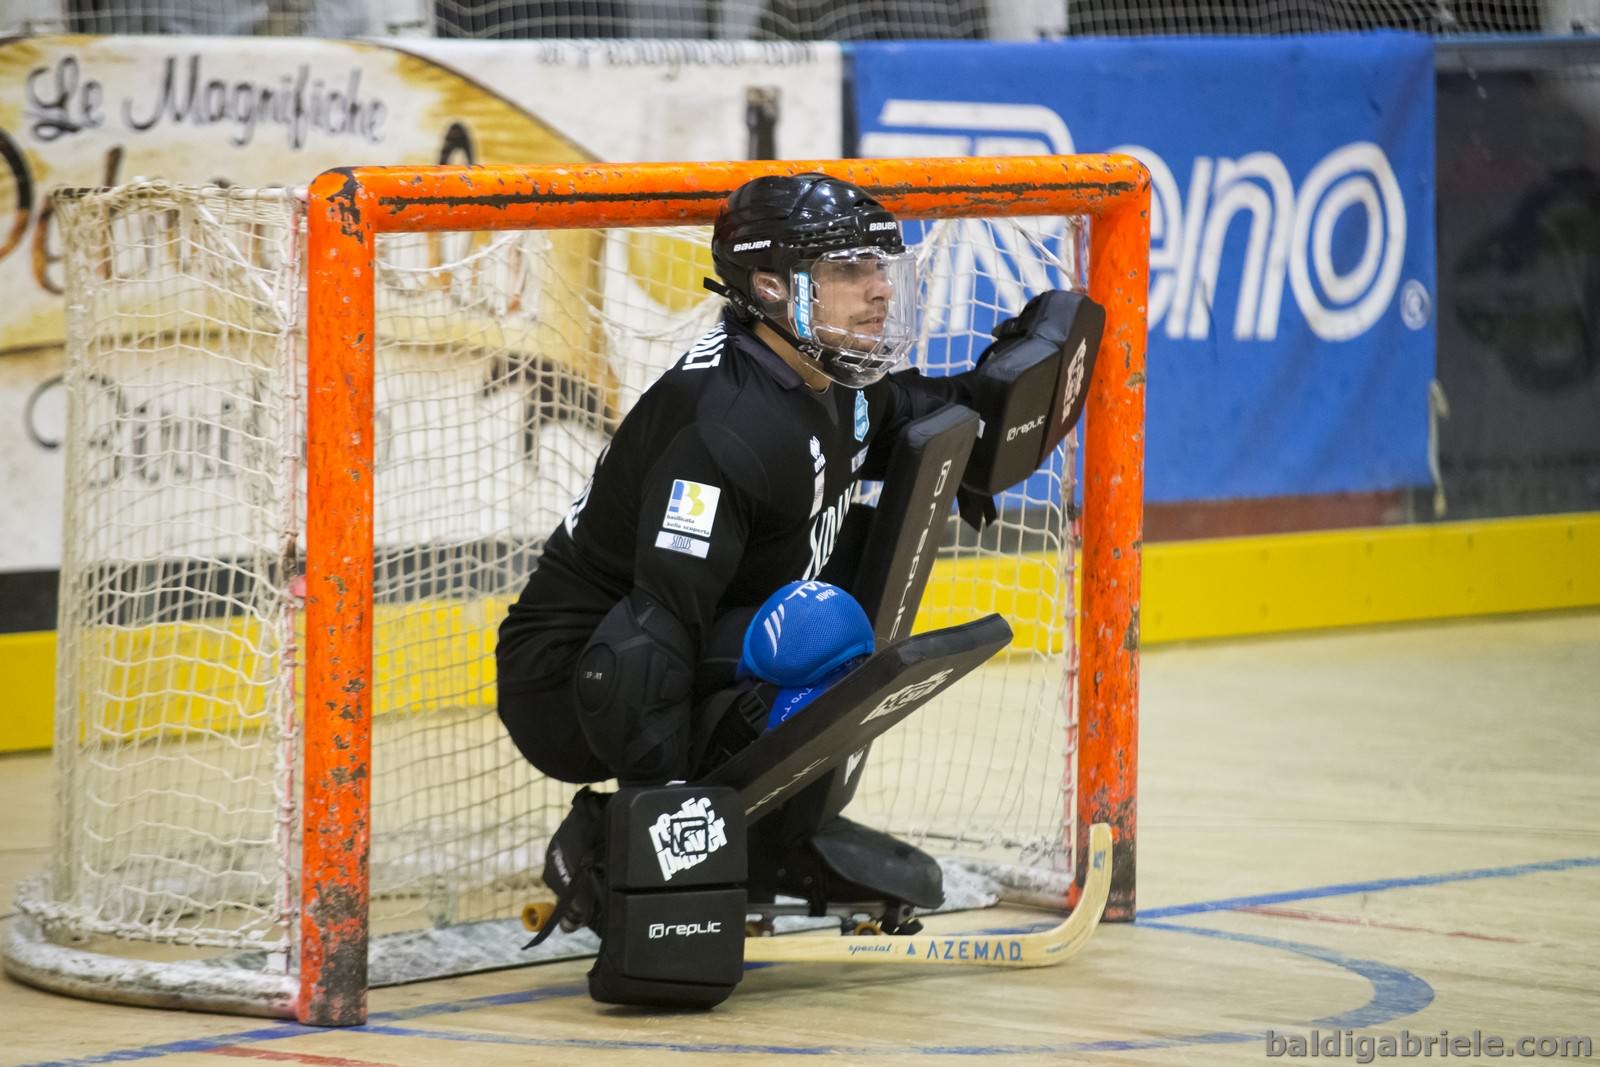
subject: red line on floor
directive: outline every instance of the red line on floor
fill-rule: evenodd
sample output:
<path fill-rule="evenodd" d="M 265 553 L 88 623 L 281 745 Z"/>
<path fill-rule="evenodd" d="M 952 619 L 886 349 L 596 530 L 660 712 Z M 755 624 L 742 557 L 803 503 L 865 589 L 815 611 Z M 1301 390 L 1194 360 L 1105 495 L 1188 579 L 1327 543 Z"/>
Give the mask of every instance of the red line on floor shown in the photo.
<path fill-rule="evenodd" d="M 1267 916 L 1366 927 L 1404 932 L 1414 932 L 1510 944 L 1525 944 L 1521 939 L 1484 934 L 1470 931 L 1445 931 L 1413 926 L 1378 922 L 1352 916 L 1343 916 L 1270 906 L 1260 905 L 1241 907 L 1235 910 Z"/>
<path fill-rule="evenodd" d="M 314 1067 L 396 1067 L 396 1065 L 361 1059 L 272 1050 L 239 1046 L 221 1046 L 208 1050 L 211 1054 L 268 1061 L 310 1065 Z"/>

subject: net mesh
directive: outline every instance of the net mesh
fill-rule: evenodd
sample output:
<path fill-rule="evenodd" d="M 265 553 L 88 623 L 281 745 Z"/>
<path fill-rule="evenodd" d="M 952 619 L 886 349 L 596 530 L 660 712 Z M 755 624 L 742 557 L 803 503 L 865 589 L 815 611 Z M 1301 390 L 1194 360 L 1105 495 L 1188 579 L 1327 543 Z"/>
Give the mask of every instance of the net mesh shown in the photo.
<path fill-rule="evenodd" d="M 1075 35 L 1105 35 L 1128 36 L 1164 34 L 1205 35 L 1259 34 L 1290 34 L 1397 29 L 1443 36 L 1490 33 L 1574 33 L 1571 23 L 1560 16 L 1561 0 L 1551 3 L 1540 0 L 1238 0 L 1205 2 L 1169 0 L 1071 0 L 1068 17 L 1068 33 Z M 1568 5 L 1577 8 L 1588 1 Z"/>
<path fill-rule="evenodd" d="M 304 474 L 304 207 L 293 194 L 143 185 L 58 199 L 70 284 L 68 500 L 59 637 L 57 837 L 49 885 L 20 906 L 54 930 L 194 945 L 262 948 L 282 965 L 298 903 L 299 751 L 304 673 L 302 560 L 308 499 Z M 385 235 L 379 242 L 371 873 L 375 930 L 412 930 L 507 916 L 543 893 L 536 873 L 574 787 L 541 779 L 506 740 L 494 709 L 494 631 L 621 417 L 643 389 L 714 323 L 720 307 L 699 285 L 711 269 L 703 229 Z M 1074 720 L 1072 438 L 1049 466 L 1002 499 L 1001 520 L 975 539 L 952 517 L 918 625 L 942 625 L 1001 610 L 1018 631 L 1012 650 L 875 744 L 851 815 L 933 849 L 1060 872 L 1069 866 Z M 933 375 L 969 367 L 994 325 L 1042 287 L 1085 285 L 1084 229 L 1074 220 L 908 222 L 922 267 L 924 316 L 916 360 Z"/>
<path fill-rule="evenodd" d="M 1593 0 L 1070 0 L 746 0 L 450 0 L 379 0 L 291 0 L 265 4 L 255 0 L 25 0 L 4 30 L 56 29 L 78 33 L 237 34 L 326 37 L 394 33 L 418 33 L 461 38 L 628 38 L 813 40 L 1030 38 L 1043 35 L 1272 34 L 1403 29 L 1445 36 L 1490 33 L 1579 33 L 1600 31 L 1600 4 Z"/>

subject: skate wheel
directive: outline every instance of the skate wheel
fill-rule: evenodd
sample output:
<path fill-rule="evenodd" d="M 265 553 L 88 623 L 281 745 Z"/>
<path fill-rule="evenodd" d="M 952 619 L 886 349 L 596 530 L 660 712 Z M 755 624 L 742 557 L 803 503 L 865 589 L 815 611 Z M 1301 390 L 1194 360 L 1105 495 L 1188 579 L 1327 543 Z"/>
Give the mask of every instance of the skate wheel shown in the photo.
<path fill-rule="evenodd" d="M 882 933 L 881 927 L 877 921 L 873 920 L 866 920 L 854 924 L 853 933 L 857 936 L 876 936 Z"/>
<path fill-rule="evenodd" d="M 550 902 L 539 902 L 525 905 L 522 910 L 521 917 L 522 924 L 527 931 L 537 933 L 550 921 L 554 910 L 554 904 Z"/>

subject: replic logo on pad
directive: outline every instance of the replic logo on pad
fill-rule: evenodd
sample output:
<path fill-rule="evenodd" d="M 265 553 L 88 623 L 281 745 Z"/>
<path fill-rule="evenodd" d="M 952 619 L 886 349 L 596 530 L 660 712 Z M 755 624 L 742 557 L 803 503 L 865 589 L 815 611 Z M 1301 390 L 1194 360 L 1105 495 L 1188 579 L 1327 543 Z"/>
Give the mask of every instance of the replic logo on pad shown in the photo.
<path fill-rule="evenodd" d="M 708 798 L 685 800 L 678 812 L 662 812 L 649 827 L 650 842 L 656 854 L 664 880 L 669 881 L 676 873 L 699 865 L 714 852 L 728 843 L 724 819 L 716 814 Z"/>
<path fill-rule="evenodd" d="M 1043 425 L 1046 419 L 1046 415 L 1041 415 L 1020 425 L 1009 428 L 1006 434 L 1006 441 L 1010 442 L 1022 435 L 1029 433 Z"/>
<path fill-rule="evenodd" d="M 650 941 L 670 936 L 690 937 L 707 934 L 716 934 L 721 932 L 722 924 L 718 921 L 679 923 L 681 924 L 652 923 L 648 926 L 647 937 Z"/>

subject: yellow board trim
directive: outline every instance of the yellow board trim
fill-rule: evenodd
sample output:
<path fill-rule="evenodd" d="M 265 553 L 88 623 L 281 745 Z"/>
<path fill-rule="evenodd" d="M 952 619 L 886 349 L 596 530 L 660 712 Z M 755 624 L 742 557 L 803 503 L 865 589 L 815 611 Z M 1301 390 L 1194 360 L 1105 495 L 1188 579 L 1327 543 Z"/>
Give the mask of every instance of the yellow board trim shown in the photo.
<path fill-rule="evenodd" d="M 1141 628 L 1143 645 L 1353 626 L 1600 606 L 1600 512 L 1569 515 L 1155 544 L 1145 548 Z M 247 730 L 261 703 L 244 626 L 211 621 L 104 633 L 121 663 L 147 665 L 114 670 L 97 685 L 120 695 L 88 729 L 108 730 L 125 738 L 148 731 Z M 488 697 L 493 680 L 484 660 L 505 601 L 380 607 L 376 614 L 375 705 L 379 710 L 404 704 L 425 707 L 464 689 Z M 1042 556 L 1014 560 L 942 561 L 937 565 L 915 628 L 951 625 L 997 610 L 1013 622 L 1013 652 L 1059 649 L 1065 602 L 1062 578 Z M 56 641 L 54 632 L 0 634 L 0 672 L 11 698 L 0 722 L 0 752 L 50 747 Z M 409 669 L 390 663 L 381 650 L 432 644 L 432 653 L 408 656 Z M 460 663 L 470 658 L 474 665 L 418 671 L 417 660 Z M 225 698 L 228 691 L 256 693 L 241 706 Z M 171 669 L 181 661 L 186 678 L 174 688 Z M 173 688 L 210 697 L 171 695 Z"/>
<path fill-rule="evenodd" d="M 1143 644 L 1268 634 L 1317 629 L 1600 606 L 1600 512 L 1565 515 L 1169 543 L 1146 547 L 1143 572 L 1142 635 Z"/>
<path fill-rule="evenodd" d="M 0 634 L 0 674 L 7 696 L 6 712 L 0 716 L 0 752 L 49 749 L 53 741 L 53 708 L 56 635 L 53 631 Z"/>

